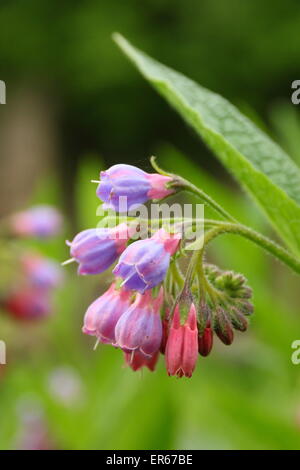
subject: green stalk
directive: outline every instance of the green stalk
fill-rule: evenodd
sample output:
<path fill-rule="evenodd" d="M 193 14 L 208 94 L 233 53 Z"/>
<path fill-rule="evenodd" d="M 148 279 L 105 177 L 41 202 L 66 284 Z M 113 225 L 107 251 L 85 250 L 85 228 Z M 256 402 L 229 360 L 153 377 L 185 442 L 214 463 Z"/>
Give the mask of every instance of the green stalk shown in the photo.
<path fill-rule="evenodd" d="M 153 155 L 150 160 L 153 167 L 157 172 L 163 175 L 171 177 L 174 180 L 170 183 L 170 187 L 174 188 L 178 188 L 180 190 L 185 190 L 194 194 L 202 199 L 205 203 L 216 211 L 220 215 L 226 220 L 233 222 L 237 221 L 224 209 L 206 193 L 185 179 L 176 175 L 166 172 L 159 167 L 156 162 L 156 159 Z"/>
<path fill-rule="evenodd" d="M 300 260 L 295 258 L 290 252 L 275 242 L 266 237 L 250 228 L 240 224 L 234 224 L 225 222 L 217 223 L 217 226 L 206 233 L 204 243 L 206 245 L 219 235 L 229 233 L 240 235 L 256 244 L 291 268 L 296 273 L 300 274 Z"/>
<path fill-rule="evenodd" d="M 202 190 L 193 184 L 181 177 L 177 177 L 176 182 L 171 187 L 177 187 L 181 189 L 181 190 L 185 190 L 195 195 L 200 198 L 205 203 L 213 209 L 226 220 L 233 222 L 236 222 L 236 219 L 232 216 L 215 201 L 207 194 Z"/>

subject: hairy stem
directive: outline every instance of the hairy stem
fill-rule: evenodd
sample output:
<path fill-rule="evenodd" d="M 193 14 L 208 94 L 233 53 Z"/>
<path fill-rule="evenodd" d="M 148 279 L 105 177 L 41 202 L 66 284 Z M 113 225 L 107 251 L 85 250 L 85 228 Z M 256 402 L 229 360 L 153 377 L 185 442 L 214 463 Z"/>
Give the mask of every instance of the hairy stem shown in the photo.
<path fill-rule="evenodd" d="M 300 275 L 300 260 L 295 258 L 290 252 L 273 241 L 259 233 L 250 228 L 240 224 L 234 224 L 225 222 L 221 222 L 217 226 L 206 233 L 204 243 L 206 245 L 212 241 L 213 239 L 222 234 L 229 233 L 240 235 L 256 244 L 291 268 L 294 271 Z"/>
<path fill-rule="evenodd" d="M 177 260 L 173 260 L 170 266 L 170 267 L 174 281 L 175 281 L 179 288 L 183 288 L 184 284 L 184 280 L 181 273 L 176 261 Z"/>
<path fill-rule="evenodd" d="M 202 199 L 205 203 L 216 211 L 220 215 L 226 220 L 233 222 L 236 222 L 236 219 L 232 216 L 223 208 L 207 194 L 202 190 L 183 178 L 178 176 L 176 183 L 174 183 L 173 187 L 178 187 L 182 190 L 185 190 L 197 196 Z"/>
<path fill-rule="evenodd" d="M 174 181 L 169 186 L 173 188 L 177 188 L 180 190 L 185 190 L 194 194 L 202 199 L 207 205 L 211 207 L 226 220 L 233 222 L 237 221 L 224 209 L 215 201 L 207 194 L 202 190 L 191 183 L 185 179 L 176 175 L 166 172 L 159 167 L 156 162 L 156 159 L 153 155 L 150 160 L 153 167 L 158 173 L 171 177 Z"/>

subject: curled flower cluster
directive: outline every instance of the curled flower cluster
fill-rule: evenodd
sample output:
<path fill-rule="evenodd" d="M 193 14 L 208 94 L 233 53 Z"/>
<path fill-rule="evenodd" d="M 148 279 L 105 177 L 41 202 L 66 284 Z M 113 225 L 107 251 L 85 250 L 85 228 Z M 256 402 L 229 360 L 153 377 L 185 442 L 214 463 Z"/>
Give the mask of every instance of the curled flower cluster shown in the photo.
<path fill-rule="evenodd" d="M 234 329 L 241 332 L 245 332 L 248 327 L 248 322 L 247 317 L 253 313 L 253 306 L 249 300 L 252 296 L 252 289 L 246 284 L 247 282 L 245 277 L 232 271 L 222 271 L 217 267 L 212 265 L 206 264 L 204 270 L 210 283 L 210 287 L 216 295 L 215 302 L 211 301 L 211 297 L 208 295 L 200 298 L 199 307 L 199 353 L 203 356 L 207 356 L 211 351 L 213 344 L 213 334 L 215 333 L 222 343 L 226 345 L 232 344 L 234 337 Z"/>
<path fill-rule="evenodd" d="M 61 228 L 62 220 L 61 214 L 54 208 L 50 206 L 35 206 L 27 210 L 14 214 L 7 219 L 6 224 L 7 233 L 9 234 L 7 245 L 5 245 L 5 253 L 9 258 L 12 270 L 13 277 L 1 291 L 1 305 L 9 314 L 15 318 L 25 320 L 34 320 L 46 317 L 52 312 L 52 294 L 55 289 L 61 285 L 63 279 L 63 275 L 61 267 L 58 262 L 35 252 L 21 248 L 15 238 L 35 238 L 42 239 L 51 237 L 57 234 Z"/>
<path fill-rule="evenodd" d="M 246 315 L 251 313 L 252 307 L 249 301 L 251 290 L 247 287 L 245 277 L 229 272 L 224 272 L 213 266 L 203 264 L 200 256 L 198 270 L 194 267 L 195 262 L 192 257 L 186 276 L 182 276 L 178 262 L 180 257 L 184 252 L 184 236 L 173 223 L 173 230 L 167 231 L 162 227 L 147 239 L 132 240 L 137 237 L 136 226 L 129 222 L 120 224 L 112 228 L 95 228 L 86 230 L 76 235 L 72 242 L 67 242 L 70 248 L 71 259 L 78 263 L 78 273 L 82 275 L 101 273 L 116 262 L 112 272 L 115 278 L 108 290 L 91 304 L 87 310 L 84 318 L 83 333 L 96 337 L 98 342 L 111 345 L 122 350 L 124 354 L 125 363 L 135 371 L 145 367 L 153 371 L 161 353 L 165 356 L 166 369 L 170 376 L 191 377 L 195 368 L 199 354 L 206 357 L 212 350 L 214 333 L 227 345 L 233 341 L 233 327 L 244 332 L 247 327 Z M 107 208 L 122 212 L 125 206 L 127 211 L 151 199 L 163 198 L 175 192 L 175 180 L 170 176 L 146 173 L 135 167 L 119 164 L 100 174 L 101 179 L 96 193 Z M 127 205 L 122 199 L 127 197 Z"/>

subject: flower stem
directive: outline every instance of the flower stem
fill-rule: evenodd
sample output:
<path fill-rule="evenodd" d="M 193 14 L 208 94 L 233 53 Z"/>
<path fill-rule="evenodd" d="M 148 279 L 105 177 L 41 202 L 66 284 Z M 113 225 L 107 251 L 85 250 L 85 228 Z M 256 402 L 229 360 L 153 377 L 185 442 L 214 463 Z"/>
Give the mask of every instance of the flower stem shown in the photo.
<path fill-rule="evenodd" d="M 232 222 L 236 222 L 236 220 L 224 209 L 215 201 L 207 194 L 202 190 L 194 185 L 190 182 L 183 178 L 173 174 L 167 172 L 161 169 L 156 162 L 156 157 L 152 156 L 150 160 L 153 167 L 157 172 L 163 175 L 171 177 L 174 180 L 170 183 L 170 187 L 174 188 L 178 188 L 180 190 L 185 190 L 190 192 L 201 198 L 207 205 L 211 207 L 225 219 Z"/>
<path fill-rule="evenodd" d="M 295 258 L 288 250 L 282 247 L 275 242 L 266 237 L 250 228 L 240 224 L 234 224 L 226 222 L 221 222 L 214 228 L 207 232 L 205 236 L 204 243 L 206 245 L 219 235 L 227 233 L 237 234 L 253 242 L 278 259 L 288 266 L 294 271 L 300 275 L 300 260 Z"/>
<path fill-rule="evenodd" d="M 177 260 L 173 260 L 170 266 L 170 267 L 174 281 L 176 282 L 179 288 L 183 288 L 184 284 L 184 280 L 181 273 L 176 261 Z"/>
<path fill-rule="evenodd" d="M 232 216 L 223 208 L 207 194 L 205 192 L 188 181 L 181 177 L 177 177 L 176 182 L 171 186 L 173 187 L 175 186 L 192 193 L 201 198 L 205 203 L 216 211 L 220 215 L 226 220 L 233 222 L 236 222 L 236 219 Z"/>

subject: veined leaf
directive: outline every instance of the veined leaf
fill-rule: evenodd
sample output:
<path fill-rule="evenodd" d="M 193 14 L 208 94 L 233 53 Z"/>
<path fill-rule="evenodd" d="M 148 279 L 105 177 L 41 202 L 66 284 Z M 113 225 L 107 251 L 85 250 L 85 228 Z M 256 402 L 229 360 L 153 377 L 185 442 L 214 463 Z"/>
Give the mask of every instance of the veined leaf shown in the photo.
<path fill-rule="evenodd" d="M 142 74 L 153 86 L 182 116 L 197 132 L 227 168 L 259 204 L 268 216 L 276 230 L 295 253 L 300 255 L 300 170 L 287 154 L 265 134 L 223 97 L 202 87 L 190 79 L 153 59 L 134 47 L 124 38 L 117 33 L 114 38 L 118 45 L 136 66 Z"/>

